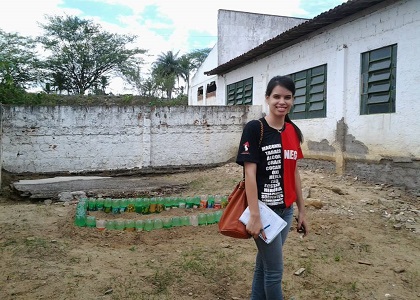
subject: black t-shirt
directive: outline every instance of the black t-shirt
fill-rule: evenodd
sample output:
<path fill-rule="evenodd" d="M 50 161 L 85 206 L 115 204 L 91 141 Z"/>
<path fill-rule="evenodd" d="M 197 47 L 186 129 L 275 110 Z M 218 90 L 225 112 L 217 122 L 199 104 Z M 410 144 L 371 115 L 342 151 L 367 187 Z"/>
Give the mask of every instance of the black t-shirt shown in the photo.
<path fill-rule="evenodd" d="M 300 147 L 300 143 L 295 129 L 292 124 L 286 123 L 280 131 L 269 126 L 265 119 L 260 119 L 263 125 L 263 137 L 260 146 L 261 128 L 259 120 L 253 120 L 247 123 L 243 131 L 236 161 L 239 165 L 244 165 L 244 162 L 251 162 L 257 164 L 257 172 L 256 176 L 257 180 L 258 198 L 269 206 L 283 207 L 288 207 L 296 200 L 295 183 L 295 176 L 296 160 L 303 157 Z"/>

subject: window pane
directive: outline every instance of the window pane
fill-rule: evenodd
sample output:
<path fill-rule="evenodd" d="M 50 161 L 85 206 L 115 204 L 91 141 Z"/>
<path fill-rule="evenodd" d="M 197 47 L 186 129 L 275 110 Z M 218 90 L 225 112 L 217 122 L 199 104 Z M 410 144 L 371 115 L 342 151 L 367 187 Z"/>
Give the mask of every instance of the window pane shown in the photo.
<path fill-rule="evenodd" d="M 299 97 L 295 97 L 294 104 L 297 105 L 295 104 L 300 104 L 305 103 L 306 98 L 305 96 L 301 96 Z"/>
<path fill-rule="evenodd" d="M 301 71 L 303 72 L 296 73 L 294 74 L 295 80 L 298 80 L 306 78 L 306 71 Z"/>
<path fill-rule="evenodd" d="M 390 83 L 388 82 L 384 82 L 386 83 L 374 83 L 369 85 L 368 93 L 372 93 L 381 92 L 389 91 L 390 89 Z"/>
<path fill-rule="evenodd" d="M 391 47 L 387 47 L 383 48 L 371 51 L 370 54 L 370 61 L 373 61 L 385 58 L 387 58 L 391 57 Z"/>
<path fill-rule="evenodd" d="M 367 98 L 367 103 L 370 104 L 378 103 L 389 102 L 390 96 L 388 93 L 386 94 L 377 94 L 369 95 L 368 100 Z"/>
<path fill-rule="evenodd" d="M 301 105 L 295 105 L 293 109 L 293 111 L 294 113 L 299 112 L 304 112 L 305 110 L 305 106 L 307 105 L 303 104 L 299 104 Z"/>
<path fill-rule="evenodd" d="M 324 83 L 324 75 L 320 75 L 320 76 L 313 77 L 311 80 L 311 84 L 313 85 L 315 84 Z"/>
<path fill-rule="evenodd" d="M 379 70 L 384 69 L 389 69 L 391 65 L 391 60 L 383 60 L 385 61 L 381 61 L 375 62 L 370 64 L 369 70 L 370 72 Z"/>
<path fill-rule="evenodd" d="M 295 87 L 296 89 L 304 87 L 306 87 L 306 79 L 302 80 L 295 81 Z"/>
<path fill-rule="evenodd" d="M 315 102 L 320 101 L 324 99 L 324 95 L 323 93 L 319 93 L 317 94 L 311 94 L 309 98 L 309 102 Z"/>
<path fill-rule="evenodd" d="M 309 109 L 311 111 L 318 110 L 322 110 L 324 107 L 323 102 L 314 102 L 316 103 L 311 103 Z"/>
<path fill-rule="evenodd" d="M 324 91 L 324 85 L 315 85 L 317 86 L 312 86 L 312 88 L 310 90 L 310 94 L 322 92 Z"/>
<path fill-rule="evenodd" d="M 306 87 L 298 89 L 295 91 L 295 97 L 297 97 L 301 96 L 306 95 Z"/>
<path fill-rule="evenodd" d="M 376 72 L 369 74 L 369 80 L 367 81 L 372 82 L 385 80 L 389 80 L 390 78 L 390 72 L 388 70 L 384 71 Z"/>
<path fill-rule="evenodd" d="M 316 67 L 311 70 L 312 77 L 313 76 L 323 74 L 324 74 L 324 67 L 325 69 L 324 65 L 322 66 Z"/>

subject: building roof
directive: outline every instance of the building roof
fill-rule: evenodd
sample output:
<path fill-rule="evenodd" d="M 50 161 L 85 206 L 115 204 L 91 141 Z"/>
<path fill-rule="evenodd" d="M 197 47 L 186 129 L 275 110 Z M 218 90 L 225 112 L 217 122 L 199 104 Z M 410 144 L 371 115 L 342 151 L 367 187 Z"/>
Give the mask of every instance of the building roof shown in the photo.
<path fill-rule="evenodd" d="M 239 56 L 211 70 L 203 73 L 209 75 L 224 74 L 260 59 L 261 59 L 299 42 L 301 38 L 322 28 L 332 24 L 340 20 L 355 14 L 363 10 L 383 2 L 393 3 L 399 0 L 348 0 L 348 2 L 342 4 L 321 14 L 282 33 L 273 38 L 266 41 L 258 46 Z"/>

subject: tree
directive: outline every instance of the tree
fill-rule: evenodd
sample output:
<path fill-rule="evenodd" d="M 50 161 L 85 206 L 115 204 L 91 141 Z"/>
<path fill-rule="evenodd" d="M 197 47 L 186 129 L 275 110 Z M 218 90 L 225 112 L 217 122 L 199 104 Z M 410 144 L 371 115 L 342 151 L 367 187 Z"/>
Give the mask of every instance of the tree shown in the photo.
<path fill-rule="evenodd" d="M 187 56 L 190 61 L 193 68 L 192 71 L 196 70 L 205 60 L 212 49 L 210 48 L 205 48 L 201 49 L 196 49 L 191 52 L 188 53 Z"/>
<path fill-rule="evenodd" d="M 135 41 L 136 37 L 127 35 L 116 34 L 105 31 L 98 25 L 89 20 L 85 20 L 72 16 L 49 16 L 47 19 L 47 24 L 40 24 L 45 33 L 38 39 L 44 47 L 50 53 L 45 62 L 44 68 L 50 75 L 51 81 L 54 81 L 53 77 L 60 77 L 61 86 L 59 90 L 65 89 L 70 93 L 84 94 L 89 89 L 93 89 L 97 86 L 101 86 L 101 77 L 133 67 L 132 65 L 139 57 L 137 56 L 146 52 L 138 48 L 128 48 L 127 46 Z"/>
<path fill-rule="evenodd" d="M 7 85 L 10 87 L 14 87 L 25 88 L 36 83 L 38 76 L 38 71 L 39 61 L 37 58 L 35 50 L 36 45 L 35 41 L 29 38 L 21 36 L 15 33 L 7 33 L 0 29 L 0 85 Z"/>
<path fill-rule="evenodd" d="M 157 58 L 153 65 L 152 74 L 157 80 L 155 81 L 159 82 L 166 92 L 169 101 L 172 97 L 172 93 L 174 89 L 175 85 L 175 81 L 181 77 L 182 72 L 179 63 L 178 56 L 179 52 L 174 54 L 172 51 L 168 51 L 168 52 L 160 54 Z"/>

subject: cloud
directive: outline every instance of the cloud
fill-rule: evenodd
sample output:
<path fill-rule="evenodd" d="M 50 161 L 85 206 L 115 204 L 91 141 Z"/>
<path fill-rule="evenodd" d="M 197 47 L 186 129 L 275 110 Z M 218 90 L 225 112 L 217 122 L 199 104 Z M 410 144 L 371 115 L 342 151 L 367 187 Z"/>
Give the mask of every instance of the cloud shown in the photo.
<path fill-rule="evenodd" d="M 14 0 L 2 5 L 0 12 L 0 28 L 7 32 L 17 32 L 23 35 L 34 36 L 42 34 L 42 30 L 37 22 L 45 22 L 44 15 L 74 15 L 84 18 L 91 19 L 98 23 L 107 31 L 123 34 L 130 34 L 139 36 L 135 46 L 149 51 L 147 56 L 143 56 L 148 67 L 160 53 L 169 51 L 185 53 L 198 48 L 213 47 L 217 40 L 217 15 L 219 9 L 223 9 L 266 14 L 310 18 L 346 1 L 338 0 L 258 0 L 149 0 L 46 0 L 40 1 Z M 144 73 L 148 72 L 146 67 Z"/>

